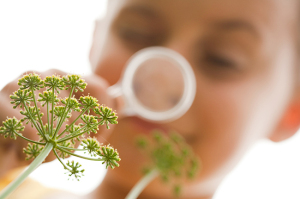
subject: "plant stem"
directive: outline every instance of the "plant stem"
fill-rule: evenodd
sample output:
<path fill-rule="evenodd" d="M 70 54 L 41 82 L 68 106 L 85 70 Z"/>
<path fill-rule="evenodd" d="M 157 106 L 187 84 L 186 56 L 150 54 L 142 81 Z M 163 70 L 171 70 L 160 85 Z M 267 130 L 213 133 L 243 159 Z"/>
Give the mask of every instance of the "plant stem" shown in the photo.
<path fill-rule="evenodd" d="M 57 143 L 60 143 L 64 141 L 72 139 L 84 134 L 85 133 L 89 131 L 95 127 L 100 125 L 102 121 L 99 122 L 93 125 L 89 128 L 84 130 L 85 131 L 81 132 L 80 131 L 85 128 L 83 127 L 84 128 L 77 130 L 79 131 L 74 132 L 70 137 L 68 136 L 65 137 L 57 141 Z M 74 134 L 77 132 L 79 132 L 81 133 L 78 134 Z"/>
<path fill-rule="evenodd" d="M 29 110 L 25 102 L 23 102 L 24 107 L 27 112 L 29 113 L 29 117 L 30 117 L 32 123 L 39 132 L 41 135 L 45 140 L 45 141 L 49 141 L 48 140 L 45 136 L 43 132 L 36 123 L 31 114 L 29 111 Z"/>
<path fill-rule="evenodd" d="M 64 118 L 64 114 L 63 112 L 63 116 L 59 117 L 57 117 L 57 123 L 54 135 L 52 136 L 53 140 L 57 135 L 58 132 L 66 118 L 65 116 Z M 68 109 L 67 112 L 70 112 L 70 109 Z"/>
<path fill-rule="evenodd" d="M 49 111 L 49 103 L 47 100 L 47 120 L 48 124 L 47 122 L 48 126 L 48 133 L 50 136 L 50 124 Z"/>
<path fill-rule="evenodd" d="M 55 90 L 53 85 L 52 90 L 52 97 L 51 112 L 52 110 L 51 117 L 51 129 L 50 127 L 51 132 L 48 132 L 51 137 L 53 134 L 53 122 L 54 108 L 54 100 L 55 92 L 54 94 Z"/>
<path fill-rule="evenodd" d="M 75 135 L 76 135 L 77 138 L 76 132 L 77 133 L 80 132 L 84 130 L 85 130 L 85 129 L 87 125 L 84 126 L 76 131 L 70 134 L 65 136 L 65 137 L 62 138 L 67 139 Z M 57 140 L 61 135 L 63 134 L 59 134 L 57 137 Z"/>
<path fill-rule="evenodd" d="M 67 147 L 59 146 L 61 148 L 67 150 L 81 151 L 87 151 L 87 149 L 84 149 L 72 148 Z"/>
<path fill-rule="evenodd" d="M 57 150 L 58 149 L 70 155 L 78 157 L 83 159 L 95 161 L 103 161 L 103 159 L 101 158 L 91 158 L 83 156 L 73 153 L 61 148 L 62 147 L 57 146 Z"/>
<path fill-rule="evenodd" d="M 69 97 L 70 98 L 66 98 L 67 104 L 65 106 L 64 112 L 62 116 L 62 120 L 60 120 L 58 124 L 54 135 L 53 134 L 53 138 L 55 138 L 63 122 L 66 118 L 70 109 L 71 108 L 68 108 L 69 103 L 71 99 L 71 97 L 73 93 L 74 88 L 73 86 L 70 92 Z"/>
<path fill-rule="evenodd" d="M 29 175 L 43 162 L 50 152 L 52 150 L 53 146 L 51 143 L 48 143 L 42 151 L 29 166 L 29 167 L 25 170 L 12 182 L 0 193 L 0 199 L 4 199 L 5 198 L 15 190 L 28 176 Z"/>
<path fill-rule="evenodd" d="M 68 169 L 69 170 L 68 168 L 62 161 L 55 150 L 56 149 L 52 149 L 52 150 L 59 161 L 59 162 L 63 165 L 64 169 Z"/>
<path fill-rule="evenodd" d="M 46 134 L 46 132 L 44 128 L 43 123 L 42 121 L 38 110 L 39 110 L 37 105 L 35 95 L 33 87 L 31 90 L 32 91 L 34 104 L 36 109 L 39 123 L 40 123 L 41 129 L 44 135 Z"/>
<path fill-rule="evenodd" d="M 15 134 L 20 137 L 29 142 L 41 145 L 46 145 L 46 143 L 42 143 L 40 142 L 34 141 L 23 136 L 15 131 L 14 132 Z"/>
<path fill-rule="evenodd" d="M 159 172 L 155 169 L 154 169 L 147 174 L 139 181 L 135 185 L 130 191 L 125 198 L 126 199 L 136 199 L 139 195 L 150 182 L 159 175 Z"/>
<path fill-rule="evenodd" d="M 78 117 L 69 125 L 68 124 L 68 128 L 67 126 L 64 131 L 60 134 L 59 134 L 58 138 L 59 137 L 65 133 L 73 124 L 75 124 L 76 121 L 90 108 L 85 108 L 87 109 L 84 109 Z"/>

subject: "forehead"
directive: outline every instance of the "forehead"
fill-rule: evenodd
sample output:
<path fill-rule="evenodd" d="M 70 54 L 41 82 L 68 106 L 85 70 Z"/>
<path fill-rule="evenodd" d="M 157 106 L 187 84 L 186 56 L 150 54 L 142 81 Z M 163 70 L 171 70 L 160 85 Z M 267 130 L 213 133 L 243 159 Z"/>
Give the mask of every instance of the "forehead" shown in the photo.
<path fill-rule="evenodd" d="M 286 25 L 290 25 L 293 23 L 297 24 L 298 8 L 298 0 L 220 0 L 145 0 L 115 0 L 111 5 L 115 11 L 121 11 L 125 13 L 133 13 L 141 15 L 141 16 L 161 20 L 171 26 L 176 26 L 181 25 L 188 26 L 188 24 L 198 24 L 199 26 L 210 24 L 210 23 L 222 20 L 237 20 L 246 21 L 253 24 L 259 28 L 259 26 L 263 27 L 267 27 L 274 31 L 281 29 L 286 28 Z"/>
<path fill-rule="evenodd" d="M 166 14 L 175 14 L 182 17 L 182 15 L 189 17 L 193 16 L 193 17 L 197 16 L 195 14 L 201 15 L 212 14 L 217 14 L 221 15 L 226 13 L 227 14 L 240 14 L 242 13 L 247 14 L 252 13 L 262 15 L 266 15 L 282 13 L 288 16 L 293 9 L 298 1 L 299 0 L 250 0 L 186 0 L 162 0 L 164 1 L 158 0 L 114 0 L 116 1 L 111 0 L 108 2 L 115 2 L 114 7 L 120 7 L 137 6 L 144 7 L 150 9 L 154 9 L 158 12 L 163 12 Z"/>

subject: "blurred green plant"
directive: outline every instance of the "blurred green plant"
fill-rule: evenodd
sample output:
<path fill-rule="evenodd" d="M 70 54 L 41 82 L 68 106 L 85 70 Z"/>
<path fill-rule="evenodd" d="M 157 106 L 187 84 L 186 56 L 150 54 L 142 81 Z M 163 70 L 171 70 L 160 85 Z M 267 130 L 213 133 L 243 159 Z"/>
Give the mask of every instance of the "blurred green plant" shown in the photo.
<path fill-rule="evenodd" d="M 154 131 L 152 135 L 152 140 L 147 137 L 139 137 L 137 140 L 137 146 L 145 152 L 147 157 L 150 159 L 149 164 L 143 170 L 144 176 L 135 186 L 130 192 L 125 199 L 136 199 L 145 187 L 155 178 L 159 176 L 163 180 L 161 181 L 168 183 L 169 181 L 172 185 L 173 189 L 172 189 L 175 196 L 179 196 L 181 192 L 181 182 L 187 179 L 193 179 L 199 171 L 200 167 L 200 161 L 197 157 L 193 152 L 191 148 L 185 141 L 178 133 L 172 132 L 168 135 L 164 134 L 159 131 Z"/>
<path fill-rule="evenodd" d="M 7 119 L 0 128 L 0 135 L 14 139 L 19 137 L 29 142 L 27 147 L 23 151 L 26 155 L 26 160 L 35 159 L 25 171 L 1 192 L 0 199 L 4 198 L 8 195 L 19 185 L 23 182 L 30 173 L 42 163 L 51 151 L 53 152 L 62 165 L 68 175 L 78 180 L 83 174 L 84 170 L 79 163 L 71 162 L 64 163 L 62 159 L 72 155 L 81 158 L 94 161 L 100 161 L 108 167 L 114 168 L 119 166 L 118 162 L 120 161 L 119 154 L 114 148 L 100 144 L 96 139 L 92 138 L 83 139 L 83 135 L 93 133 L 97 133 L 98 127 L 105 124 L 107 129 L 109 129 L 109 124 L 117 124 L 117 116 L 110 108 L 99 105 L 97 99 L 91 96 L 81 96 L 79 100 L 73 97 L 74 92 L 83 91 L 88 84 L 78 75 L 69 75 L 62 77 L 53 75 L 49 76 L 42 80 L 39 75 L 34 73 L 25 75 L 18 81 L 19 89 L 10 96 L 14 109 L 19 108 L 21 109 L 20 113 L 25 117 L 19 120 L 14 117 Z M 40 137 L 38 141 L 32 140 L 23 136 L 21 132 L 24 130 L 23 122 L 28 123 L 37 130 L 37 133 Z M 57 96 L 61 90 L 69 90 L 69 97 L 62 99 Z M 68 125 L 63 125 L 72 115 L 74 111 L 80 114 Z M 82 156 L 74 153 L 74 151 L 84 151 L 91 157 Z M 38 105 L 38 101 L 42 107 L 46 106 L 45 118 Z M 75 148 L 75 141 L 81 142 L 82 149 Z M 37 100 L 35 93 L 41 89 L 45 90 L 38 94 Z M 74 124 L 80 119 L 81 123 Z M 45 124 L 42 119 L 47 122 Z M 93 114 L 90 114 L 92 110 Z"/>

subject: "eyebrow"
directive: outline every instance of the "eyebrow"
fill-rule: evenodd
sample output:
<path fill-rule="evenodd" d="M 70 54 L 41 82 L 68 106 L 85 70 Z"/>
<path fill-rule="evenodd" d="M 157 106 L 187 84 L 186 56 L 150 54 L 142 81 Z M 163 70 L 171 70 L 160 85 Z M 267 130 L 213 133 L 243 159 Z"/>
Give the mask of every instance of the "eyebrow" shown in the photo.
<path fill-rule="evenodd" d="M 231 19 L 227 20 L 223 20 L 213 23 L 213 27 L 222 31 L 246 31 L 256 39 L 260 39 L 261 36 L 256 26 L 255 26 L 250 22 L 244 20 L 236 19 Z M 122 9 L 122 12 L 132 12 L 138 14 L 142 16 L 150 19 L 159 18 L 159 13 L 150 7 L 146 5 L 140 4 L 132 4 L 127 6 Z"/>
<path fill-rule="evenodd" d="M 156 18 L 158 17 L 158 13 L 156 12 L 152 9 L 147 6 L 142 5 L 138 4 L 133 4 L 135 5 L 130 5 L 126 6 L 123 10 L 122 8 L 122 12 L 131 12 L 139 14 L 149 18 Z"/>
<path fill-rule="evenodd" d="M 240 20 L 235 20 L 236 19 L 232 20 L 221 21 L 214 23 L 214 27 L 223 31 L 237 31 L 242 30 L 246 31 L 251 34 L 251 35 L 257 39 L 261 38 L 260 37 L 260 34 L 258 30 L 251 22 Z"/>

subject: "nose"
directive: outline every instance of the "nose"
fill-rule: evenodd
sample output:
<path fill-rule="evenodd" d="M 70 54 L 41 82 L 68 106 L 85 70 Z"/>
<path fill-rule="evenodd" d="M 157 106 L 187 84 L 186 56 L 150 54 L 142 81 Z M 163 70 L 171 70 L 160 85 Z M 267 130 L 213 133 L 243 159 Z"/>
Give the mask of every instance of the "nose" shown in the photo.
<path fill-rule="evenodd" d="M 165 42 L 162 46 L 170 49 L 175 51 L 183 56 L 190 64 L 192 63 L 192 59 L 194 52 L 195 41 L 197 40 L 196 38 L 196 34 L 194 31 L 188 30 L 188 27 L 187 29 L 174 32 L 175 34 L 166 41 Z"/>

